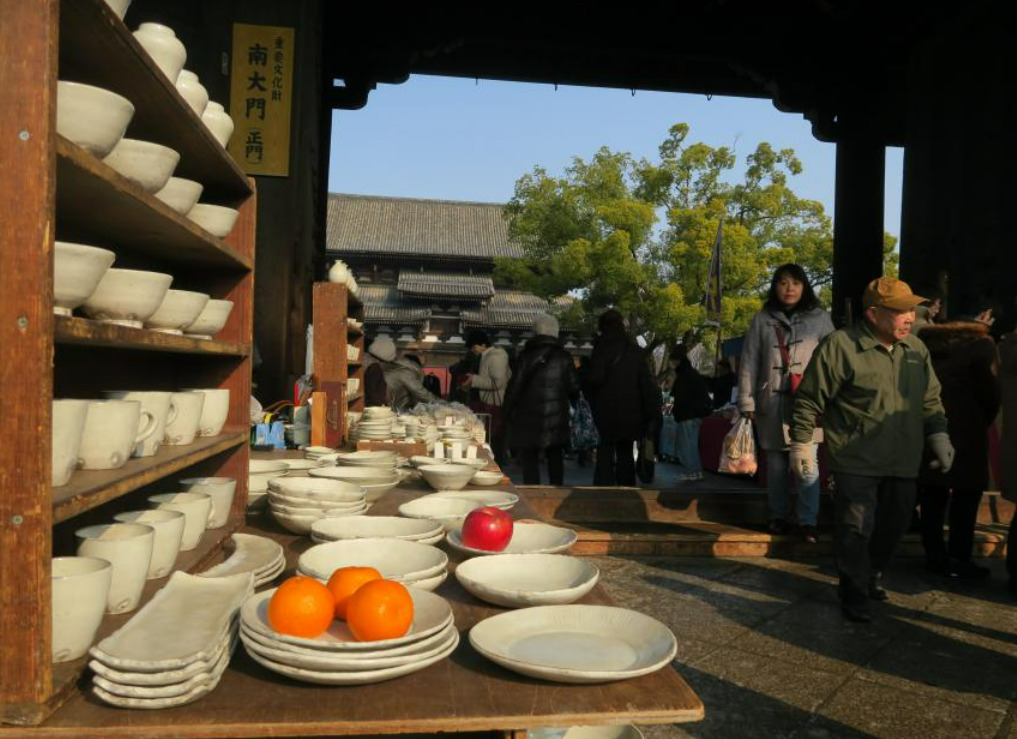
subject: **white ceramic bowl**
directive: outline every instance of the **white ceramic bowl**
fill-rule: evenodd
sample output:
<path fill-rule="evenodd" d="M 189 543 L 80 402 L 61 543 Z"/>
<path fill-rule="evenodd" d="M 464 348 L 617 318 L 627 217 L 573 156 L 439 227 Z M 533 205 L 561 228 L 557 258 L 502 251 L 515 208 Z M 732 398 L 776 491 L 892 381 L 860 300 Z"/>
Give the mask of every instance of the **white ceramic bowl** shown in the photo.
<path fill-rule="evenodd" d="M 514 507 L 519 502 L 519 496 L 513 493 L 491 490 L 461 490 L 459 491 L 441 491 L 433 494 L 429 497 L 440 497 L 444 498 L 475 501 L 483 506 L 495 507 L 507 511 Z"/>
<path fill-rule="evenodd" d="M 455 576 L 466 590 L 482 600 L 501 606 L 516 608 L 532 606 L 565 604 L 574 602 L 589 592 L 599 580 L 599 569 L 585 560 L 569 556 L 552 554 L 498 554 L 493 556 L 472 558 L 457 565 Z"/>
<path fill-rule="evenodd" d="M 154 194 L 156 198 L 163 202 L 179 214 L 186 216 L 198 201 L 203 189 L 203 184 L 187 179 L 175 177 L 170 177 L 165 186 Z"/>
<path fill-rule="evenodd" d="M 212 501 L 210 495 L 200 492 L 176 492 L 149 496 L 148 500 L 153 508 L 164 510 L 179 511 L 185 514 L 185 525 L 180 547 L 180 551 L 189 551 L 195 549 L 200 542 L 212 517 Z"/>
<path fill-rule="evenodd" d="M 220 238 L 225 238 L 233 229 L 239 214 L 237 210 L 221 206 L 202 203 L 196 203 L 188 213 L 186 217 L 214 236 Z"/>
<path fill-rule="evenodd" d="M 249 465 L 249 492 L 263 492 L 267 490 L 269 480 L 273 478 L 282 477 L 288 471 L 288 467 L 282 462 L 266 460 L 250 460 Z"/>
<path fill-rule="evenodd" d="M 433 577 L 446 570 L 449 556 L 435 547 L 410 541 L 386 538 L 365 538 L 354 540 L 342 540 L 312 546 L 299 557 L 297 567 L 298 571 L 309 576 L 327 581 L 334 571 L 340 567 L 355 566 L 375 567 L 384 578 L 404 582 Z"/>
<path fill-rule="evenodd" d="M 350 453 L 338 453 L 337 461 L 339 465 L 350 466 L 376 467 L 385 469 L 390 468 L 394 468 L 398 462 L 398 455 L 396 452 L 380 451 L 359 451 Z"/>
<path fill-rule="evenodd" d="M 361 485 L 386 484 L 394 482 L 398 484 L 399 477 L 394 470 L 383 470 L 371 467 L 338 467 L 330 466 L 312 469 L 308 471 L 309 476 L 313 478 L 331 479 L 355 483 Z"/>
<path fill-rule="evenodd" d="M 217 333 L 225 326 L 233 307 L 233 301 L 210 299 L 195 322 L 184 328 L 185 333 L 193 335 L 206 336 L 211 336 Z"/>
<path fill-rule="evenodd" d="M 104 159 L 104 163 L 128 179 L 137 184 L 147 193 L 155 193 L 161 190 L 168 182 L 180 160 L 179 153 L 168 147 L 150 142 L 126 138 L 122 138 Z"/>
<path fill-rule="evenodd" d="M 166 333 L 182 334 L 182 329 L 195 321 L 210 299 L 207 294 L 196 292 L 170 289 L 158 309 L 145 323 L 146 328 Z"/>
<path fill-rule="evenodd" d="M 154 531 L 152 527 L 143 524 L 125 523 L 115 523 L 85 527 L 76 531 L 75 535 L 79 542 L 76 554 L 107 560 L 112 566 L 112 574 L 107 601 L 107 611 L 114 614 L 132 611 L 137 607 L 144 587 L 153 551 Z"/>
<path fill-rule="evenodd" d="M 171 275 L 155 272 L 111 268 L 106 272 L 93 293 L 82 306 L 82 310 L 88 317 L 106 322 L 138 328 L 156 312 L 164 299 L 173 279 Z"/>
<path fill-rule="evenodd" d="M 464 553 L 473 555 L 516 554 L 555 554 L 569 549 L 578 539 L 577 533 L 573 530 L 541 523 L 533 523 L 515 522 L 512 537 L 506 548 L 501 552 L 476 549 L 463 545 L 460 531 L 450 532 L 447 540 L 450 546 Z"/>
<path fill-rule="evenodd" d="M 359 502 L 364 499 L 364 492 L 360 485 L 335 480 L 307 477 L 293 477 L 289 475 L 270 479 L 267 487 L 270 490 L 289 497 L 320 501 L 324 503 L 350 503 Z"/>
<path fill-rule="evenodd" d="M 425 480 L 436 490 L 460 490 L 466 486 L 475 473 L 474 468 L 468 465 L 441 464 L 424 466 L 418 468 Z"/>
<path fill-rule="evenodd" d="M 57 133 L 101 159 L 109 154 L 124 134 L 134 114 L 134 105 L 127 99 L 115 93 L 101 88 L 74 82 L 58 81 L 57 98 Z"/>
<path fill-rule="evenodd" d="M 352 503 L 324 503 L 282 496 L 269 490 L 267 494 L 270 506 L 277 510 L 292 515 L 312 515 L 316 513 L 324 515 L 326 511 L 334 511 L 338 513 L 345 513 L 360 512 L 366 510 L 367 506 L 364 500 Z"/>
<path fill-rule="evenodd" d="M 487 471 L 481 470 L 476 472 L 471 479 L 469 484 L 475 486 L 481 486 L 486 487 L 500 485 L 504 478 L 503 473 L 494 471 Z"/>
<path fill-rule="evenodd" d="M 366 484 L 362 485 L 368 503 L 373 503 L 379 500 L 385 493 L 399 485 L 401 479 L 397 479 L 391 482 L 376 484 Z"/>
<path fill-rule="evenodd" d="M 448 462 L 452 464 L 463 465 L 471 466 L 474 470 L 480 470 L 488 465 L 488 459 L 476 458 L 471 459 L 465 458 L 459 458 L 457 459 L 449 459 Z"/>
<path fill-rule="evenodd" d="M 461 528 L 465 515 L 481 505 L 473 501 L 425 497 L 410 501 L 399 506 L 398 511 L 400 515 L 408 518 L 427 519 L 441 522 L 446 531 L 450 532 Z"/>
<path fill-rule="evenodd" d="M 113 566 L 106 560 L 93 557 L 53 557 L 52 562 L 52 659 L 58 663 L 74 660 L 84 655 L 92 644 L 106 609 Z"/>
<path fill-rule="evenodd" d="M 90 297 L 107 271 L 114 262 L 115 254 L 110 250 L 68 242 L 56 241 L 54 256 L 54 314 L 70 316 L 73 310 L 78 307 Z"/>
<path fill-rule="evenodd" d="M 220 477 L 182 478 L 178 483 L 183 490 L 189 492 L 200 492 L 209 495 L 212 501 L 212 516 L 207 528 L 216 529 L 225 526 L 228 520 L 235 492 L 236 482 L 235 478 Z"/>
<path fill-rule="evenodd" d="M 122 512 L 114 515 L 114 520 L 121 523 L 138 523 L 153 527 L 154 533 L 153 551 L 146 579 L 157 579 L 168 576 L 172 571 L 181 547 L 187 517 L 182 511 L 165 509 L 150 510 Z"/>
<path fill-rule="evenodd" d="M 331 541 L 370 538 L 387 538 L 411 541 L 418 541 L 431 538 L 442 533 L 443 527 L 439 522 L 422 519 L 415 519 L 390 516 L 356 516 L 345 518 L 335 518 L 323 519 L 312 526 L 311 535 L 321 541 Z"/>

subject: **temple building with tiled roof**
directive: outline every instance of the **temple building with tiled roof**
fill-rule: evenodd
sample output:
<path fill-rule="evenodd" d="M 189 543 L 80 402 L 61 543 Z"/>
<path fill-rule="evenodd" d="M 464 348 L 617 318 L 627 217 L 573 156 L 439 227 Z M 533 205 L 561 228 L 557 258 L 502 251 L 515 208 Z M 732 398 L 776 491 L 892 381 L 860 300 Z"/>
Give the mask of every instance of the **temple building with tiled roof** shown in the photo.
<path fill-rule="evenodd" d="M 428 365 L 445 365 L 456 361 L 463 353 L 466 334 L 473 328 L 486 329 L 496 344 L 519 347 L 531 336 L 534 317 L 548 310 L 548 302 L 530 293 L 496 289 L 493 280 L 495 258 L 522 258 L 522 249 L 509 239 L 503 204 L 339 194 L 328 195 L 327 259 L 341 259 L 350 266 L 359 284 L 369 339 L 380 333 L 391 334 L 401 347 L 424 354 Z M 571 350 L 589 349 L 564 331 L 563 339 Z"/>

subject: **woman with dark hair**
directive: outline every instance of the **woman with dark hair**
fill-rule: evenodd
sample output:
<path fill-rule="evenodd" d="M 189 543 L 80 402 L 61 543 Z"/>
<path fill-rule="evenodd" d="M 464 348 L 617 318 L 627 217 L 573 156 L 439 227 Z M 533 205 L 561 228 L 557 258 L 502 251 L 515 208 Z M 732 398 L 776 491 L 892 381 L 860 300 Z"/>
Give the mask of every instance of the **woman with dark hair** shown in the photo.
<path fill-rule="evenodd" d="M 738 406 L 742 415 L 755 421 L 759 444 L 767 455 L 767 463 L 770 530 L 778 535 L 790 531 L 787 517 L 789 478 L 788 452 L 790 443 L 788 429 L 794 394 L 813 353 L 823 338 L 835 330 L 828 313 L 822 309 L 803 269 L 797 264 L 790 263 L 777 267 L 763 309 L 755 315 L 745 336 L 740 364 Z M 800 530 L 806 541 L 815 544 L 820 486 L 818 479 L 810 485 L 797 485 L 797 517 Z M 812 450 L 821 439 L 821 430 L 817 430 Z"/>

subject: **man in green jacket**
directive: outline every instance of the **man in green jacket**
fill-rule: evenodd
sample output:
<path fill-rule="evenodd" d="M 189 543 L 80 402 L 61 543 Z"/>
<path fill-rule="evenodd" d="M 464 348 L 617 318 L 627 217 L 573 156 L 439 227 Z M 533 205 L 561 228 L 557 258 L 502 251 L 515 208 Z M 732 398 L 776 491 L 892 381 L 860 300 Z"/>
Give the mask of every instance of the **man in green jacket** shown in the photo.
<path fill-rule="evenodd" d="M 910 523 L 916 500 L 916 481 L 926 441 L 936 459 L 932 464 L 945 472 L 952 464 L 954 451 L 947 432 L 947 421 L 940 397 L 940 385 L 932 367 L 928 350 L 911 332 L 915 319 L 915 307 L 926 299 L 913 294 L 907 283 L 889 277 L 871 281 L 863 296 L 864 321 L 829 335 L 817 350 L 807 368 L 796 395 L 790 430 L 791 442 L 790 467 L 804 481 L 816 478 L 811 447 L 813 430 L 818 424 L 823 426 L 827 457 L 835 482 L 837 564 L 840 576 L 839 594 L 844 615 L 852 621 L 870 622 L 869 600 L 886 600 L 887 594 L 880 584 L 881 574 Z"/>

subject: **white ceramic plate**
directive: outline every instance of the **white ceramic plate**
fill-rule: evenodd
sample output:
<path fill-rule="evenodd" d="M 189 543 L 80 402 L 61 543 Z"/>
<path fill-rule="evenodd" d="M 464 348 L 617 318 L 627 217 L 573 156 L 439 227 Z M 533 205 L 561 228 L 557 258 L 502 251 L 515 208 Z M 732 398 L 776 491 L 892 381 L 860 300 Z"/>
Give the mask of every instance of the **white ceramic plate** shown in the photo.
<path fill-rule="evenodd" d="M 449 545 L 462 552 L 473 555 L 516 554 L 551 554 L 565 551 L 577 541 L 578 536 L 574 530 L 541 523 L 525 523 L 515 522 L 513 529 L 513 535 L 506 549 L 501 552 L 495 552 L 467 547 L 462 543 L 460 531 L 450 531 L 447 538 Z"/>
<path fill-rule="evenodd" d="M 236 533 L 231 537 L 234 544 L 234 550 L 227 560 L 198 575 L 202 577 L 223 577 L 252 571 L 257 579 L 259 573 L 276 566 L 283 557 L 283 547 L 269 538 L 241 533 Z"/>
<path fill-rule="evenodd" d="M 383 578 L 405 582 L 434 576 L 446 570 L 448 562 L 448 555 L 435 547 L 410 541 L 381 538 L 365 538 L 353 540 L 341 540 L 313 546 L 299 557 L 297 565 L 299 572 L 324 581 L 328 580 L 337 568 L 349 566 L 365 566 L 377 569 Z"/>
<path fill-rule="evenodd" d="M 294 509 L 294 515 L 302 515 L 298 512 L 304 509 L 333 510 L 351 510 L 364 507 L 366 501 L 363 497 L 354 502 L 342 502 L 323 500 L 319 498 L 311 498 L 293 497 L 275 493 L 270 490 L 268 494 L 269 502 L 277 507 Z"/>
<path fill-rule="evenodd" d="M 450 620 L 445 627 L 432 635 L 408 644 L 376 650 L 355 650 L 334 651 L 306 648 L 273 639 L 248 628 L 241 623 L 239 632 L 249 640 L 272 649 L 309 657 L 319 658 L 326 655 L 351 662 L 370 663 L 380 660 L 409 655 L 414 655 L 429 651 L 448 640 L 452 631 L 456 630 L 455 624 Z M 377 664 L 371 668 L 378 668 L 395 665 Z"/>
<path fill-rule="evenodd" d="M 631 678 L 651 673 L 669 664 L 676 654 L 677 644 L 675 636 L 664 624 L 646 615 L 624 608 L 589 605 L 554 605 L 520 609 L 492 616 L 475 625 L 470 632 L 470 642 L 477 651 L 494 662 L 521 674 L 565 683 L 599 683 Z"/>
<path fill-rule="evenodd" d="M 154 672 L 184 668 L 190 663 L 198 660 L 207 661 L 218 649 L 223 631 L 228 628 L 234 614 L 253 589 L 253 574 L 247 573 L 217 578 L 204 578 L 177 571 L 170 578 L 168 583 L 123 626 L 90 650 L 93 657 L 116 669 Z"/>
<path fill-rule="evenodd" d="M 156 672 L 142 672 L 117 670 L 97 660 L 90 660 L 88 667 L 97 675 L 121 684 L 144 686 L 157 686 L 170 685 L 183 682 L 200 674 L 211 672 L 222 656 L 223 652 L 228 652 L 233 641 L 232 630 L 228 630 L 223 636 L 218 649 L 208 661 L 196 661 L 181 669 Z"/>
<path fill-rule="evenodd" d="M 400 638 L 370 642 L 361 642 L 356 640 L 343 621 L 334 620 L 326 632 L 313 639 L 309 639 L 277 633 L 270 625 L 267 618 L 267 606 L 276 589 L 264 591 L 253 596 L 246 601 L 241 610 L 241 621 L 247 629 L 274 640 L 311 649 L 369 651 L 376 651 L 413 643 L 440 631 L 452 623 L 453 616 L 450 604 L 443 598 L 430 592 L 411 587 L 409 591 L 414 602 L 414 620 L 407 634 Z"/>
<path fill-rule="evenodd" d="M 268 659 L 253 651 L 248 652 L 253 659 L 267 669 L 299 681 L 328 685 L 359 685 L 375 683 L 406 675 L 423 669 L 444 659 L 454 651 L 460 639 L 456 630 L 454 639 L 443 651 L 426 659 L 401 666 L 384 669 L 352 672 L 307 670 L 289 666 Z"/>
<path fill-rule="evenodd" d="M 282 477 L 271 479 L 268 484 L 268 491 L 289 497 L 305 499 L 319 499 L 323 501 L 338 503 L 353 503 L 361 501 L 365 493 L 359 484 L 347 483 L 341 481 L 307 477 Z"/>
<path fill-rule="evenodd" d="M 231 650 L 226 649 L 222 653 L 219 659 L 210 671 L 197 674 L 183 681 L 159 686 L 141 686 L 121 683 L 107 679 L 97 674 L 93 678 L 93 684 L 111 694 L 127 698 L 146 698 L 150 699 L 165 698 L 174 698 L 188 694 L 210 682 L 218 682 L 231 657 Z"/>
<path fill-rule="evenodd" d="M 434 591 L 447 579 L 448 574 L 447 570 L 441 572 L 437 575 L 412 581 L 408 581 L 403 584 L 427 591 Z"/>
<path fill-rule="evenodd" d="M 503 479 L 503 473 L 495 471 L 488 471 L 480 470 L 470 480 L 469 485 L 476 486 L 488 487 L 500 485 Z"/>
<path fill-rule="evenodd" d="M 586 560 L 564 555 L 546 554 L 499 554 L 490 556 L 473 558 L 459 564 L 455 572 L 456 577 L 466 590 L 480 599 L 496 605 L 514 608 L 542 605 L 555 605 L 572 603 L 590 591 L 598 581 L 599 569 Z"/>
<path fill-rule="evenodd" d="M 194 702 L 212 691 L 219 683 L 219 679 L 205 683 L 185 695 L 173 698 L 160 698 L 156 699 L 138 698 L 130 698 L 114 695 L 93 684 L 91 689 L 99 699 L 111 705 L 124 708 L 149 710 L 170 708 L 184 705 Z"/>
<path fill-rule="evenodd" d="M 418 541 L 431 538 L 442 533 L 441 523 L 424 519 L 412 519 L 395 516 L 357 516 L 339 519 L 323 519 L 315 523 L 311 529 L 312 538 L 324 541 L 332 541 L 348 539 L 375 538 L 391 538 Z"/>
<path fill-rule="evenodd" d="M 341 504 L 320 504 L 316 506 L 291 506 L 280 502 L 269 496 L 269 506 L 274 513 L 279 513 L 296 518 L 303 517 L 321 518 L 327 516 L 331 512 L 333 516 L 354 515 L 361 515 L 368 507 L 366 501 L 351 505 Z"/>
<path fill-rule="evenodd" d="M 509 492 L 485 490 L 459 490 L 457 491 L 440 491 L 424 497 L 438 497 L 474 501 L 483 506 L 489 506 L 498 508 L 502 510 L 509 510 L 517 504 L 519 500 L 518 495 Z"/>

